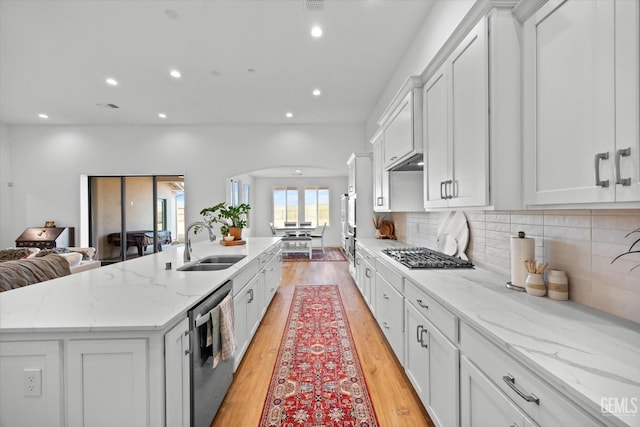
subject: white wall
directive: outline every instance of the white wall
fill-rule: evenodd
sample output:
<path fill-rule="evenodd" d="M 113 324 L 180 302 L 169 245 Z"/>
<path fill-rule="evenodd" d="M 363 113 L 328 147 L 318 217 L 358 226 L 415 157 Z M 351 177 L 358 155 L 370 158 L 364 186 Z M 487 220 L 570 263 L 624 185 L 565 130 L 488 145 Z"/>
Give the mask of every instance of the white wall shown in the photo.
<path fill-rule="evenodd" d="M 415 38 L 398 64 L 387 86 L 380 96 L 366 123 L 366 142 L 364 146 L 366 151 L 371 151 L 371 147 L 368 141 L 378 129 L 377 121 L 383 113 L 387 106 L 409 76 L 421 74 L 475 2 L 475 0 L 436 0 L 427 18 L 417 33 Z"/>
<path fill-rule="evenodd" d="M 346 192 L 348 181 L 346 174 L 344 177 L 307 178 L 303 177 L 277 178 L 256 178 L 254 182 L 256 202 L 256 216 L 254 224 L 252 228 L 255 234 L 259 236 L 269 236 L 271 233 L 268 223 L 273 221 L 273 207 L 272 190 L 274 186 L 287 186 L 296 187 L 302 190 L 306 185 L 315 186 L 328 186 L 330 190 L 330 224 L 326 226 L 324 241 L 326 247 L 336 247 L 341 246 L 341 201 L 340 196 Z M 303 198 L 301 196 L 298 201 L 303 202 Z M 301 215 L 304 210 L 300 210 Z"/>
<path fill-rule="evenodd" d="M 226 178 L 259 169 L 282 166 L 317 166 L 347 172 L 345 163 L 350 153 L 362 146 L 365 128 L 361 125 L 280 125 L 124 126 L 30 126 L 8 125 L 9 146 L 5 148 L 7 135 L 2 134 L 2 164 L 11 163 L 11 180 L 15 183 L 9 194 L 1 193 L 0 206 L 8 207 L 7 222 L 3 211 L 0 247 L 12 246 L 14 240 L 26 227 L 43 224 L 44 220 L 52 219 L 60 226 L 80 226 L 80 175 L 141 174 L 185 175 L 185 200 L 186 218 L 188 222 L 199 219 L 199 212 L 202 208 L 226 199 Z M 4 152 L 10 152 L 7 160 Z"/>
<path fill-rule="evenodd" d="M 12 189 L 9 185 L 11 181 L 10 154 L 11 153 L 9 139 L 9 127 L 0 121 L 0 237 L 7 234 L 11 229 L 11 197 Z M 2 248 L 12 246 L 14 242 L 5 244 L 1 246 Z M 17 233 L 13 239 L 19 235 Z"/>

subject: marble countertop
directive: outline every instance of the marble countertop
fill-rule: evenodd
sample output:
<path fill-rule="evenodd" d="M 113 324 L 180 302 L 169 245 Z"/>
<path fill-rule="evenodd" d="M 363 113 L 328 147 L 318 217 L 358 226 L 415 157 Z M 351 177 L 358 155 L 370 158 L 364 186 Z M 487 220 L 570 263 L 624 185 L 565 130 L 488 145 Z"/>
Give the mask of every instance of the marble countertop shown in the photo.
<path fill-rule="evenodd" d="M 184 246 L 177 246 L 157 253 L 13 290 L 0 293 L 0 333 L 32 333 L 94 331 L 161 330 L 186 314 L 187 310 L 243 269 L 250 261 L 280 240 L 272 237 L 247 238 L 247 245 L 224 246 L 217 240 L 213 242 L 203 241 L 192 244 L 192 261 L 211 255 L 222 254 L 243 254 L 247 257 L 227 269 L 218 271 L 176 271 L 183 263 Z M 167 262 L 172 264 L 172 270 L 164 269 Z"/>
<path fill-rule="evenodd" d="M 601 414 L 601 399 L 609 398 L 627 399 L 629 410 L 635 409 L 629 400 L 635 397 L 636 415 L 606 416 L 605 421 L 614 425 L 640 426 L 640 324 L 616 317 L 572 301 L 557 301 L 507 289 L 504 284 L 509 278 L 479 268 L 459 270 L 412 270 L 393 260 L 379 251 L 392 246 L 408 246 L 399 242 L 373 239 L 357 239 L 359 243 L 413 282 L 457 315 L 461 320 L 474 327 L 495 344 L 511 355 L 593 414 Z"/>

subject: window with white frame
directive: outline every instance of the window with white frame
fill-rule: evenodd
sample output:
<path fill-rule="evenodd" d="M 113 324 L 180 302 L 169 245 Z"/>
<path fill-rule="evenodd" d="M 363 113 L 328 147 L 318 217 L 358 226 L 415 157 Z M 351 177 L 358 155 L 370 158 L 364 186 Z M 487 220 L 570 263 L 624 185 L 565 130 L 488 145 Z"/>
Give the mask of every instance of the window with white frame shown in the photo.
<path fill-rule="evenodd" d="M 304 221 L 310 222 L 316 227 L 325 224 L 329 225 L 330 209 L 330 192 L 329 187 L 317 186 L 306 186 L 304 190 Z"/>
<path fill-rule="evenodd" d="M 298 187 L 291 187 L 279 186 L 277 187 L 273 187 L 273 224 L 277 227 L 283 227 L 285 222 L 291 222 L 298 223 Z"/>

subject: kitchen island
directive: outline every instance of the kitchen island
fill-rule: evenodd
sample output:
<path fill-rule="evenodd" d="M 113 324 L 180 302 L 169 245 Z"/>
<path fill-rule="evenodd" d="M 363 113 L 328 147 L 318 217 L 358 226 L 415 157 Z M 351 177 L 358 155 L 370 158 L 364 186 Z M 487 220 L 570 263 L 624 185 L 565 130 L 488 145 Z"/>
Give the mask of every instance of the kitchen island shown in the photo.
<path fill-rule="evenodd" d="M 386 336 L 436 425 L 455 425 L 468 426 L 474 420 L 492 420 L 494 425 L 501 425 L 500 420 L 521 425 L 564 426 L 640 426 L 640 325 L 571 301 L 557 301 L 507 289 L 504 284 L 509 278 L 481 269 L 409 269 L 380 251 L 403 244 L 399 242 L 373 239 L 358 239 L 357 253 L 370 267 L 369 276 L 376 276 L 369 295 L 375 316 L 383 328 L 393 329 L 393 307 L 388 305 L 395 293 L 401 297 L 397 309 L 403 328 Z M 403 336 L 398 345 L 393 346 L 397 335 Z M 450 391 L 449 399 L 440 397 Z"/>
<path fill-rule="evenodd" d="M 110 425 L 165 426 L 165 393 L 168 386 L 180 389 L 180 384 L 165 384 L 165 335 L 186 319 L 187 311 L 224 283 L 246 274 L 246 270 L 259 265 L 258 258 L 279 243 L 279 238 L 248 238 L 247 245 L 223 246 L 218 241 L 193 244 L 192 260 L 196 260 L 212 255 L 246 255 L 243 259 L 227 269 L 216 271 L 177 271 L 183 264 L 183 246 L 155 254 L 6 292 L 0 294 L 0 425 L 43 426 Z M 38 383 L 32 388 L 25 385 L 28 374 Z"/>

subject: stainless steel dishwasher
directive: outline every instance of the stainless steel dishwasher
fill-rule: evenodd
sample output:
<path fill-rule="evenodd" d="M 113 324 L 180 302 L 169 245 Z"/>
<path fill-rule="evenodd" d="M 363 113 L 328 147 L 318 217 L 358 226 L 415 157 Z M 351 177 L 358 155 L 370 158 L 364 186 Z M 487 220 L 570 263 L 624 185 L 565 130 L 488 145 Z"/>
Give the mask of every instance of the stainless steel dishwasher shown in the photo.
<path fill-rule="evenodd" d="M 191 387 L 191 427 L 208 427 L 215 416 L 233 379 L 233 367 L 234 359 L 233 355 L 226 360 L 219 360 L 214 368 L 213 360 L 216 354 L 216 341 L 214 335 L 213 344 L 208 343 L 212 338 L 211 316 L 228 295 L 232 296 L 232 283 L 228 281 L 190 311 L 189 316 L 191 339 L 190 369 Z M 213 330 L 213 335 L 218 334 L 217 330 Z M 231 299 L 231 309 L 233 309 L 233 303 Z"/>

